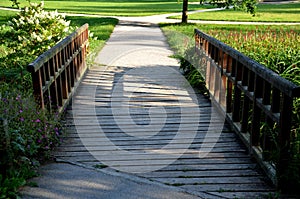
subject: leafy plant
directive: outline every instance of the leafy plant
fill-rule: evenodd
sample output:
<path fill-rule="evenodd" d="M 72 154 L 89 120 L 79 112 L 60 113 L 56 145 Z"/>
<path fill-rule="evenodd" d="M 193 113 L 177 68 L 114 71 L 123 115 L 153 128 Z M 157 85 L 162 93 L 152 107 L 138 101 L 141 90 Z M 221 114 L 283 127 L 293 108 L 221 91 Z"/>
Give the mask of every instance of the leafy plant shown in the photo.
<path fill-rule="evenodd" d="M 192 86 L 203 94 L 203 95 L 207 96 L 210 94 L 209 93 L 206 87 L 206 83 L 204 78 L 203 75 L 202 77 L 203 73 L 199 72 L 203 69 L 201 67 L 197 68 L 193 67 L 199 64 L 195 64 L 200 62 L 199 56 L 195 56 L 195 48 L 193 47 L 189 47 L 185 52 L 183 56 L 178 56 L 180 61 L 180 68 L 183 72 L 184 75 L 191 85 Z"/>
<path fill-rule="evenodd" d="M 26 7 L 14 18 L 5 25 L 0 28 L 0 37 L 3 38 L 0 42 L 0 49 L 4 52 L 0 59 L 0 81 L 3 81 L 13 83 L 21 89 L 27 90 L 31 84 L 31 79 L 26 69 L 27 65 L 42 53 L 50 48 L 63 38 L 70 33 L 73 29 L 69 26 L 70 22 L 65 20 L 64 16 L 54 11 L 49 12 L 44 10 L 44 4 L 42 2 L 38 4 L 31 3 L 30 6 Z"/>
<path fill-rule="evenodd" d="M 38 110 L 32 96 L 24 94 L 20 94 L 19 91 L 12 89 L 7 85 L 3 84 L 0 88 L 0 117 L 1 119 L 0 126 L 0 180 L 1 198 L 12 197 L 12 199 L 19 187 L 25 184 L 27 178 L 33 177 L 35 174 L 35 169 L 39 166 L 40 162 L 50 158 L 50 150 L 59 143 L 59 135 L 61 134 L 61 130 L 59 122 L 59 118 L 57 114 L 52 115 L 44 111 Z"/>

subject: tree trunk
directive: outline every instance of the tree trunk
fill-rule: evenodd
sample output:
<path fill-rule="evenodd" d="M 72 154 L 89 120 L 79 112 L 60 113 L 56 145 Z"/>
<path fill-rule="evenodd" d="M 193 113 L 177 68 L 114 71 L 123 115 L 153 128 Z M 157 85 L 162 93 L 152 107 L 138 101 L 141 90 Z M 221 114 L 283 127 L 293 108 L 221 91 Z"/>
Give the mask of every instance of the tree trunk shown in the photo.
<path fill-rule="evenodd" d="M 187 23 L 188 15 L 187 17 L 188 5 L 188 0 L 183 0 L 183 4 L 182 15 L 182 23 Z"/>

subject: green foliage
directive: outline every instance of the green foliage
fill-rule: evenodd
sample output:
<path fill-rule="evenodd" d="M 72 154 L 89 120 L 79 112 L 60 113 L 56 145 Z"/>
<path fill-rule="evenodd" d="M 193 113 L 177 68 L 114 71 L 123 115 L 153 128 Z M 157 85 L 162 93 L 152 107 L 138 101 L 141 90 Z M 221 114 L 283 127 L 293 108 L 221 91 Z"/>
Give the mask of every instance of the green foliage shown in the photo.
<path fill-rule="evenodd" d="M 225 0 L 227 1 L 221 0 L 209 0 L 208 2 L 212 4 L 214 4 L 220 7 L 230 8 L 230 6 L 233 6 L 234 9 L 242 10 L 249 13 L 255 16 L 256 10 L 257 1 L 255 0 Z"/>
<path fill-rule="evenodd" d="M 287 69 L 289 72 L 289 76 L 299 79 L 298 74 L 299 76 L 300 56 L 299 52 L 300 50 L 300 34 L 292 30 L 273 30 L 268 28 L 261 30 L 258 26 L 256 30 L 244 31 L 230 31 L 211 30 L 206 33 L 229 45 L 246 55 L 255 60 L 279 74 L 284 74 Z M 290 80 L 294 81 L 293 79 Z"/>
<path fill-rule="evenodd" d="M 11 83 L 15 83 L 18 88 L 27 90 L 31 84 L 31 79 L 26 69 L 27 65 L 46 50 L 50 48 L 67 35 L 72 30 L 69 26 L 70 22 L 65 20 L 64 16 L 60 15 L 56 11 L 50 12 L 44 11 L 43 6 L 43 2 L 39 4 L 30 4 L 30 6 L 25 8 L 14 18 L 5 25 L 0 28 L 0 37 L 3 38 L 0 42 L 0 51 L 4 52 L 0 58 L 0 81 Z"/>
<path fill-rule="evenodd" d="M 0 160 L 0 198 L 15 198 L 18 188 L 24 185 L 27 179 L 35 175 L 35 169 L 39 166 L 40 162 L 50 158 L 50 150 L 54 148 L 59 142 L 59 136 L 61 133 L 58 114 L 50 114 L 45 111 L 38 110 L 32 96 L 23 94 L 6 84 L 2 84 L 0 88 Z"/>
<path fill-rule="evenodd" d="M 61 132 L 59 121 L 58 114 L 52 114 L 37 109 L 32 93 L 31 77 L 26 68 L 28 64 L 45 51 L 53 46 L 73 30 L 69 26 L 69 22 L 65 20 L 64 16 L 60 15 L 56 12 L 48 12 L 44 11 L 42 2 L 39 4 L 30 4 L 30 6 L 25 8 L 7 23 L 0 28 L 0 36 L 2 39 L 0 42 L 0 112 L 0 198 L 18 198 L 17 194 L 19 187 L 25 185 L 27 179 L 36 175 L 35 171 L 39 164 L 50 157 L 50 152 L 59 142 L 59 136 Z"/>
<path fill-rule="evenodd" d="M 201 30 L 243 53 L 253 59 L 271 69 L 282 76 L 299 85 L 300 59 L 300 30 L 299 26 L 267 26 L 233 25 L 201 25 L 197 24 L 181 25 L 173 25 L 163 24 L 162 27 L 165 32 L 177 32 L 177 36 L 180 33 L 191 38 L 195 27 Z M 176 47 L 175 50 L 181 47 L 184 47 L 175 42 Z M 166 34 L 167 37 L 176 34 L 174 33 L 171 34 Z M 177 52 L 182 52 L 187 48 L 176 51 Z M 171 45 L 173 47 L 172 42 Z"/>
<path fill-rule="evenodd" d="M 191 85 L 193 87 L 196 89 L 205 96 L 209 96 L 209 93 L 206 87 L 206 83 L 204 78 L 200 72 L 200 68 L 198 68 L 198 69 L 194 67 L 195 64 L 193 63 L 199 63 L 199 56 L 195 56 L 195 48 L 193 47 L 189 47 L 185 52 L 183 56 L 178 56 L 180 61 L 180 68 L 183 72 L 184 75 Z"/>

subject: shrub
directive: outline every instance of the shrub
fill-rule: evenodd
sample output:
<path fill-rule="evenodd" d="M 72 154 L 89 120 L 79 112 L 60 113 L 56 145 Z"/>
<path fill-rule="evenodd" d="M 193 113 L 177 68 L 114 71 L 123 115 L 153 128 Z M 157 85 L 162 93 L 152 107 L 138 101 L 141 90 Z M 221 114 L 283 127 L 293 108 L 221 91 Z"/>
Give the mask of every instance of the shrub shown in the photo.
<path fill-rule="evenodd" d="M 49 114 L 45 111 L 38 110 L 32 96 L 19 93 L 17 90 L 12 91 L 10 86 L 3 84 L 0 88 L 0 119 L 1 117 L 0 126 L 0 198 L 12 198 L 16 197 L 16 192 L 19 186 L 24 185 L 27 179 L 35 175 L 35 169 L 39 166 L 40 162 L 45 160 L 50 157 L 49 154 L 50 150 L 59 143 L 60 128 L 58 114 Z"/>
<path fill-rule="evenodd" d="M 0 111 L 0 198 L 15 198 L 19 187 L 24 185 L 27 179 L 35 175 L 35 170 L 43 160 L 47 160 L 50 156 L 50 151 L 59 143 L 60 127 L 58 114 L 49 113 L 38 109 L 31 93 L 31 77 L 26 68 L 28 64 L 45 51 L 53 46 L 73 30 L 63 16 L 56 12 L 47 12 L 43 10 L 43 3 L 38 4 L 31 4 L 23 9 L 19 14 L 5 25 L 0 28 L 0 37 L 3 38 L 0 42 Z"/>
<path fill-rule="evenodd" d="M 73 29 L 69 27 L 70 22 L 65 20 L 65 17 L 55 11 L 48 12 L 43 10 L 43 1 L 39 4 L 31 3 L 29 7 L 25 7 L 18 15 L 6 24 L 1 27 L 0 32 L 0 37 L 3 38 L 0 42 L 0 49 L 5 52 L 0 58 L 0 80 L 7 82 L 13 83 L 21 89 L 26 89 L 30 87 L 31 79 L 26 70 L 27 65 L 42 53 L 56 44 L 60 40 L 70 33 Z"/>

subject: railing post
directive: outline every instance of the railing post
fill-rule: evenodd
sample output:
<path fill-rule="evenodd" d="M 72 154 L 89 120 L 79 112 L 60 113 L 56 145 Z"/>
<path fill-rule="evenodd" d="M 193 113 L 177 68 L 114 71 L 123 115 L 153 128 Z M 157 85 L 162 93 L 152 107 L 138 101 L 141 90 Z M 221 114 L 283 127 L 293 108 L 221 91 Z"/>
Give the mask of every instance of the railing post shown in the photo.
<path fill-rule="evenodd" d="M 282 191 L 286 193 L 289 188 L 290 184 L 289 180 L 286 175 L 290 165 L 290 140 L 292 112 L 293 103 L 293 99 L 289 96 L 283 95 L 282 98 L 282 107 L 280 115 L 280 120 L 278 136 L 279 150 L 279 159 L 277 167 L 278 177 L 278 185 L 282 190 Z"/>
<path fill-rule="evenodd" d="M 233 122 L 240 122 L 240 118 L 241 96 L 241 91 L 238 87 L 238 82 L 242 79 L 241 75 L 242 69 L 241 71 L 241 67 L 235 59 L 234 61 L 233 68 L 231 69 L 235 70 L 234 75 L 235 78 L 234 83 L 234 96 L 233 107 L 232 118 Z"/>
<path fill-rule="evenodd" d="M 262 83 L 261 78 L 257 75 L 255 75 L 254 91 L 253 108 L 252 120 L 251 139 L 251 145 L 254 146 L 259 146 L 260 136 L 260 130 L 261 114 L 261 110 L 258 106 L 257 104 L 258 104 L 257 100 L 261 98 L 262 98 Z"/>
<path fill-rule="evenodd" d="M 42 85 L 41 70 L 39 70 L 31 74 L 32 77 L 33 87 L 34 96 L 36 101 L 42 110 L 43 109 L 45 108 L 44 101 L 44 97 L 42 89 Z"/>

